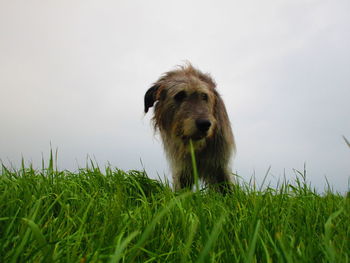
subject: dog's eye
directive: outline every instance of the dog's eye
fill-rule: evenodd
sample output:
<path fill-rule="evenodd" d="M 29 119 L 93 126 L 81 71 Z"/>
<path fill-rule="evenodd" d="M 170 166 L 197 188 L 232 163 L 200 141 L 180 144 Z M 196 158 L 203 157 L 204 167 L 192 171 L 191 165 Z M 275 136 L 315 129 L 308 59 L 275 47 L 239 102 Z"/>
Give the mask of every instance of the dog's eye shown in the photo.
<path fill-rule="evenodd" d="M 208 101 L 208 95 L 206 93 L 202 93 L 201 96 L 201 97 L 204 101 Z"/>
<path fill-rule="evenodd" d="M 177 93 L 174 97 L 174 99 L 178 102 L 179 102 L 183 101 L 186 97 L 187 96 L 185 91 L 181 91 Z"/>

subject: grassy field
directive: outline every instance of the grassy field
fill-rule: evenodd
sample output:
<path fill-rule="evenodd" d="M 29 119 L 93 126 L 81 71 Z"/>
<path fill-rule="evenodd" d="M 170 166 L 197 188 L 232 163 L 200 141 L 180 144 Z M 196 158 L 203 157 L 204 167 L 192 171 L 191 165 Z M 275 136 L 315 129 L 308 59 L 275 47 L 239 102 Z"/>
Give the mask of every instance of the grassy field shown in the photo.
<path fill-rule="evenodd" d="M 87 168 L 74 172 L 55 170 L 52 158 L 47 167 L 39 170 L 24 166 L 16 170 L 2 166 L 0 181 L 0 262 L 350 262 L 350 198 L 328 191 L 320 196 L 305 183 L 303 172 L 292 184 L 285 182 L 276 189 L 269 188 L 257 189 L 252 185 L 241 183 L 235 185 L 231 193 L 224 196 L 208 190 L 174 193 L 168 185 L 148 178 L 144 172 L 135 171 L 125 172 L 109 167 L 102 169 L 92 164 Z"/>

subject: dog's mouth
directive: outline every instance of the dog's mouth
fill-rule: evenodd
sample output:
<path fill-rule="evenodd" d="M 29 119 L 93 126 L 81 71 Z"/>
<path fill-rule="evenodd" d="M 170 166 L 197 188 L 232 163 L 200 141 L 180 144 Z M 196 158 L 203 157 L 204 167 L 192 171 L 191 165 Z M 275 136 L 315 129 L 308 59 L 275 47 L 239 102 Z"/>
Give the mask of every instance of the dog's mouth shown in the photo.
<path fill-rule="evenodd" d="M 207 138 L 207 132 L 200 132 L 192 136 L 191 137 L 192 140 L 196 141 L 204 139 L 206 136 Z"/>
<path fill-rule="evenodd" d="M 198 132 L 194 134 L 189 136 L 182 136 L 182 140 L 185 141 L 191 140 L 190 139 L 194 141 L 198 141 L 206 138 L 208 134 L 207 132 Z"/>

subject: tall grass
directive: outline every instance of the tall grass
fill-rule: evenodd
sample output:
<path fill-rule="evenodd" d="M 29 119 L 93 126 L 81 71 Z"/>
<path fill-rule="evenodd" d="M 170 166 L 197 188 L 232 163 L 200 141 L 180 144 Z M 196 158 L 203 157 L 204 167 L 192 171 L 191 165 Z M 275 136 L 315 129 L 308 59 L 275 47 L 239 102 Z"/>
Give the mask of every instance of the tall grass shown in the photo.
<path fill-rule="evenodd" d="M 133 171 L 125 172 L 108 166 L 102 169 L 92 162 L 88 167 L 74 172 L 56 170 L 52 156 L 48 165 L 39 170 L 24 165 L 19 169 L 11 169 L 2 165 L 0 180 L 0 262 L 349 262 L 350 252 L 350 199 L 330 190 L 320 196 L 306 184 L 305 173 L 301 171 L 294 183 L 284 182 L 277 188 L 258 189 L 253 185 L 241 182 L 234 185 L 231 193 L 223 195 L 210 190 L 186 191 L 174 193 L 168 184 L 149 179 L 143 171 Z"/>

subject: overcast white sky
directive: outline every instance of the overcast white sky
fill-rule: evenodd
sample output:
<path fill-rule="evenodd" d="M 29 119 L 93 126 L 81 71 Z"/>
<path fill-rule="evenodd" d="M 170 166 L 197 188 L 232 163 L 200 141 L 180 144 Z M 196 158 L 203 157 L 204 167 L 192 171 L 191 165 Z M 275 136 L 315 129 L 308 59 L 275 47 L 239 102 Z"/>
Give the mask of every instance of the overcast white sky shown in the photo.
<path fill-rule="evenodd" d="M 292 181 L 294 177 L 293 168 L 303 170 L 305 162 L 309 181 L 322 192 L 327 179 L 336 191 L 347 191 L 350 172 L 350 151 L 341 136 L 350 137 L 350 0 L 230 1 L 151 1 L 90 1 L 84 0 L 36 1 L 0 0 L 0 159 L 6 164 L 10 162 L 17 166 L 22 156 L 28 162 L 40 167 L 42 155 L 47 159 L 51 143 L 54 149 L 58 148 L 58 168 L 73 170 L 86 165 L 86 155 L 93 156 L 102 167 L 108 163 L 125 170 L 142 169 L 141 161 L 150 177 L 170 175 L 159 137 L 153 135 L 149 115 L 143 116 L 143 97 L 145 92 L 161 74 L 188 60 L 203 71 L 211 73 L 225 102 L 233 127 L 238 149 L 232 170 L 248 181 L 254 173 L 259 184 L 271 165 L 267 181 L 275 182 L 284 175 Z"/>

